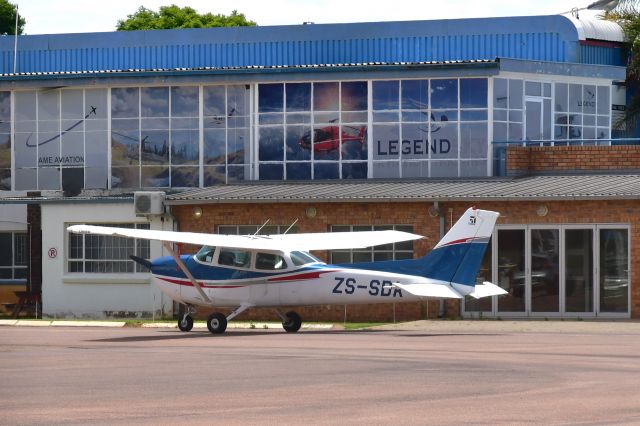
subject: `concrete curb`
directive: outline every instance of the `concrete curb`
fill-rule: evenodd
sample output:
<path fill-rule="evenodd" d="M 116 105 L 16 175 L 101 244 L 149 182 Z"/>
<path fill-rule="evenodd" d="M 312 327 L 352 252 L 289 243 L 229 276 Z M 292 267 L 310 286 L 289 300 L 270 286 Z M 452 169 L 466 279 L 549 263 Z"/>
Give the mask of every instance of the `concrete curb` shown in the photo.
<path fill-rule="evenodd" d="M 61 320 L 51 321 L 51 326 L 81 327 L 124 327 L 126 323 L 125 321 L 79 321 Z"/>
<path fill-rule="evenodd" d="M 64 320 L 38 320 L 0 319 L 0 326 L 15 326 L 38 327 L 45 327 L 49 326 L 58 327 L 104 327 L 119 328 L 127 325 L 126 321 L 86 321 Z M 258 329 L 279 330 L 283 329 L 281 323 L 275 322 L 232 322 L 228 322 L 228 329 Z M 170 329 L 177 328 L 176 322 L 153 322 L 149 323 L 142 323 L 139 327 L 146 328 L 166 328 Z M 333 324 L 325 323 L 317 323 L 303 324 L 301 329 L 315 329 L 328 330 L 333 328 Z M 197 320 L 194 324 L 194 329 L 207 329 L 206 322 Z"/>

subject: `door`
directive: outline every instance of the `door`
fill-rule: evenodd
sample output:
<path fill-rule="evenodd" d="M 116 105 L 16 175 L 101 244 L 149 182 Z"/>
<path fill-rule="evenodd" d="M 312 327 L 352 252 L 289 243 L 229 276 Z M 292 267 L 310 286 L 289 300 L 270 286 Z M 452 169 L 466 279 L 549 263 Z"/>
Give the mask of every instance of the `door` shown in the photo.
<path fill-rule="evenodd" d="M 525 262 L 526 258 L 526 234 L 525 229 L 497 229 L 497 284 L 509 293 L 498 297 L 497 306 L 498 313 L 526 313 L 526 266 Z"/>
<path fill-rule="evenodd" d="M 552 313 L 556 314 L 560 312 L 560 232 L 558 228 L 530 228 L 529 251 L 529 275 L 527 280 L 530 284 L 528 288 L 531 304 L 531 313 L 543 313 L 547 314 Z"/>
<path fill-rule="evenodd" d="M 543 130 L 543 99 L 534 97 L 525 97 L 525 140 L 532 141 L 539 141 L 544 139 Z"/>

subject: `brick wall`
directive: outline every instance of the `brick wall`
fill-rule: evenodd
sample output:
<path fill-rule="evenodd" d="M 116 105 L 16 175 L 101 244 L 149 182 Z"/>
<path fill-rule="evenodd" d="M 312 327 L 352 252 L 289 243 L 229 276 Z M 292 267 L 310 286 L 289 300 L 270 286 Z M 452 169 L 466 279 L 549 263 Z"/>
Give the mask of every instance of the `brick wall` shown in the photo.
<path fill-rule="evenodd" d="M 430 217 L 427 212 L 430 203 L 329 203 L 291 204 L 217 204 L 199 205 L 204 209 L 201 219 L 195 219 L 192 214 L 192 206 L 174 206 L 172 210 L 181 231 L 215 232 L 217 225 L 259 225 L 270 219 L 270 225 L 289 225 L 297 218 L 299 232 L 326 232 L 332 224 L 374 225 L 395 224 L 413 225 L 414 232 L 428 237 L 414 243 L 415 256 L 423 256 L 439 239 L 439 219 Z M 535 212 L 540 203 L 534 202 L 492 202 L 474 203 L 477 207 L 501 212 L 500 224 L 529 225 L 586 224 L 605 223 L 630 225 L 631 258 L 631 312 L 633 318 L 640 318 L 640 224 L 640 201 L 629 200 L 625 201 L 581 201 L 545 202 L 549 209 L 547 216 L 539 217 Z M 345 305 L 321 306 L 298 309 L 304 320 L 313 321 L 371 321 L 393 321 L 395 315 L 397 321 L 438 317 L 439 301 L 433 300 L 428 302 L 369 305 L 347 305 L 345 315 Z M 469 207 L 470 203 L 441 203 L 441 207 L 445 213 L 447 229 Z M 241 315 L 238 319 L 266 319 L 277 320 L 275 313 L 270 310 L 253 309 Z M 454 317 L 460 314 L 460 303 L 453 300 L 446 303 L 446 316 Z M 305 216 L 306 207 L 316 207 L 317 213 L 313 219 Z M 315 253 L 326 260 L 326 253 Z M 201 311 L 200 316 L 206 315 L 206 311 Z"/>
<path fill-rule="evenodd" d="M 563 146 L 507 147 L 507 175 L 516 176 L 526 174 L 546 174 L 556 172 L 579 172 L 620 171 L 631 172 L 640 171 L 640 146 L 634 145 L 623 146 Z"/>

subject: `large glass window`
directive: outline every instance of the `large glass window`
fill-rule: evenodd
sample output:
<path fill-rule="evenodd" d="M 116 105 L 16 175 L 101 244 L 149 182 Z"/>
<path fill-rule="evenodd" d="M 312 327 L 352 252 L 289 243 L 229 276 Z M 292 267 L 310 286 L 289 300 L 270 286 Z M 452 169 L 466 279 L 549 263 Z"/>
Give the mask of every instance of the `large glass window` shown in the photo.
<path fill-rule="evenodd" d="M 130 255 L 135 255 L 144 259 L 150 259 L 150 248 L 148 240 L 109 236 L 68 233 L 67 265 L 68 272 L 73 273 L 121 273 L 148 272 L 147 268 L 130 260 Z M 96 224 L 100 226 L 115 226 L 127 228 L 149 229 L 149 224 L 139 224 L 126 223 L 122 224 Z"/>
<path fill-rule="evenodd" d="M 38 189 L 51 190 L 79 190 L 83 188 L 107 188 L 108 162 L 107 89 L 52 89 L 54 90 L 15 92 L 15 164 L 16 170 L 15 189 L 20 190 Z"/>
<path fill-rule="evenodd" d="M 195 86 L 169 87 L 115 88 L 111 90 L 112 108 L 112 187 L 198 187 L 200 183 L 200 160 L 199 87 Z"/>
<path fill-rule="evenodd" d="M 206 186 L 250 179 L 250 156 L 251 152 L 250 141 L 250 87 L 246 85 L 231 85 L 227 86 L 203 86 L 204 141 L 203 154 L 203 185 Z"/>
<path fill-rule="evenodd" d="M 27 277 L 27 265 L 28 253 L 27 234 L 22 232 L 0 232 L 0 253 L 3 253 L 0 257 L 0 279 L 23 279 Z"/>
<path fill-rule="evenodd" d="M 368 174 L 367 168 L 368 150 L 367 132 L 368 112 L 368 82 L 331 82 L 327 83 L 292 83 L 260 84 L 258 91 L 258 147 L 259 179 L 264 180 L 294 180 L 356 178 L 366 178 Z"/>
<path fill-rule="evenodd" d="M 599 139 L 610 139 L 610 87 L 603 86 L 561 83 L 556 83 L 554 97 L 555 108 L 554 125 L 554 137 L 555 141 L 565 140 L 570 144 L 572 139 L 584 144 L 597 144 Z"/>
<path fill-rule="evenodd" d="M 406 241 L 397 243 L 376 246 L 362 249 L 340 250 L 334 250 L 329 252 L 330 256 L 330 262 L 333 264 L 366 262 L 390 260 L 411 259 L 414 257 L 413 248 L 413 241 Z M 330 232 L 378 231 L 387 230 L 397 230 L 412 233 L 414 228 L 410 225 L 378 225 L 374 226 L 360 225 L 331 225 Z"/>

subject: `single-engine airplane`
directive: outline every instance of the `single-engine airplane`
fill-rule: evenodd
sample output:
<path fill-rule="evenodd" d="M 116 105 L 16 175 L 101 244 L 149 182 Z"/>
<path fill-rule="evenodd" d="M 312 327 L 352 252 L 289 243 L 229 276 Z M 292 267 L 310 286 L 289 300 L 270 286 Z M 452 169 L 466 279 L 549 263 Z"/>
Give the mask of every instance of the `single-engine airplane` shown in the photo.
<path fill-rule="evenodd" d="M 239 236 L 107 227 L 87 225 L 73 225 L 68 227 L 69 232 L 159 240 L 171 255 L 150 261 L 133 256 L 134 260 L 150 268 L 154 283 L 168 296 L 186 307 L 184 315 L 177 321 L 180 331 L 190 331 L 193 326 L 193 316 L 197 306 L 233 308 L 232 314 L 213 313 L 208 317 L 207 326 L 210 332 L 216 334 L 225 332 L 228 321 L 251 307 L 275 307 L 286 332 L 297 332 L 301 326 L 301 317 L 294 311 L 283 313 L 279 308 L 285 307 L 333 304 L 361 304 L 414 301 L 424 298 L 462 298 L 467 295 L 478 298 L 506 293 L 503 289 L 491 283 L 476 284 L 476 277 L 499 213 L 470 207 L 428 255 L 417 259 L 334 265 L 326 264 L 311 254 L 311 250 L 362 248 L 424 238 L 419 235 L 394 230 L 378 231 Z M 170 243 L 182 243 L 203 245 L 195 255 L 178 255 Z"/>

